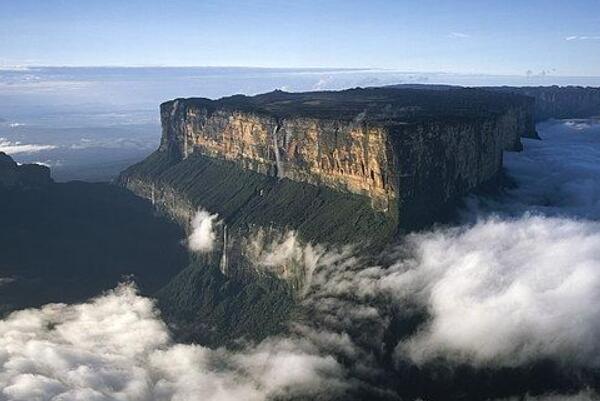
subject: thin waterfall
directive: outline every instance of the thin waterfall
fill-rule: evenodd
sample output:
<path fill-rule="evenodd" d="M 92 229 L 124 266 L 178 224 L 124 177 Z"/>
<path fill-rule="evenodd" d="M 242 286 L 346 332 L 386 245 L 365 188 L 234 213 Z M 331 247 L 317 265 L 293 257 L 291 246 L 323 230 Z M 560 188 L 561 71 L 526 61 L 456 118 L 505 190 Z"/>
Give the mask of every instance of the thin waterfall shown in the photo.
<path fill-rule="evenodd" d="M 277 133 L 279 129 L 279 125 L 278 124 L 274 126 L 272 137 L 275 157 L 276 163 L 276 167 L 277 169 L 276 174 L 279 179 L 282 179 L 284 175 L 284 172 L 281 160 L 280 155 L 277 138 Z"/>
<path fill-rule="evenodd" d="M 228 226 L 224 225 L 223 232 L 223 243 L 222 256 L 220 266 L 221 270 L 223 274 L 227 275 L 228 266 L 227 249 L 227 227 Z"/>

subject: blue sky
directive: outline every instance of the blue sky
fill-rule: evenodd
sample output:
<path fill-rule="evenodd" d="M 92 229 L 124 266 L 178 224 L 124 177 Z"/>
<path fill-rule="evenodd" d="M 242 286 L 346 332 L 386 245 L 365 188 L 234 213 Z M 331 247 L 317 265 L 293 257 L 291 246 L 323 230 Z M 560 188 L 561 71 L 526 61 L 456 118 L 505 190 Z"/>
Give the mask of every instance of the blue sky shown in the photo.
<path fill-rule="evenodd" d="M 551 1 L 547 0 L 462 1 L 308 0 L 284 1 L 260 0 L 251 1 L 191 0 L 160 1 L 146 0 L 0 0 L 0 66 L 20 65 L 215 66 L 314 67 L 363 67 L 393 69 L 405 71 L 443 71 L 460 73 L 507 74 L 538 74 L 592 76 L 600 75 L 600 0 Z"/>

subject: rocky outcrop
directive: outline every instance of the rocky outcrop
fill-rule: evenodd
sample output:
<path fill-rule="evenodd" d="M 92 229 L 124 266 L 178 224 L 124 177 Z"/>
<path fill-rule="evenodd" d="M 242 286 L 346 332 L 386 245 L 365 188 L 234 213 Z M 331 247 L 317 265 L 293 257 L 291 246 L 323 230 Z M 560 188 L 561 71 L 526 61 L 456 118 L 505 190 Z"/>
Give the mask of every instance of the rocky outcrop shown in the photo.
<path fill-rule="evenodd" d="M 0 186 L 9 187 L 34 188 L 46 186 L 53 182 L 50 175 L 50 170 L 48 167 L 37 164 L 28 164 L 18 165 L 11 157 L 0 151 Z"/>

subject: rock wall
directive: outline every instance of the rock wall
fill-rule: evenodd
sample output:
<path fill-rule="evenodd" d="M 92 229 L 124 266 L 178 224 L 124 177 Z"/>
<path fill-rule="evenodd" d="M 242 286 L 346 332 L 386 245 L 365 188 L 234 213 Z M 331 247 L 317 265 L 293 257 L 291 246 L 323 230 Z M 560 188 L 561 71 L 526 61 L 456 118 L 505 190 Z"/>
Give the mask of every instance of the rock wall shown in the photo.
<path fill-rule="evenodd" d="M 508 116 L 503 116 L 498 119 L 463 122 L 433 122 L 393 127 L 392 132 L 394 154 L 399 156 L 395 158 L 395 168 L 398 178 L 399 195 L 398 202 L 398 219 L 405 228 L 418 228 L 443 216 L 457 199 L 473 189 L 494 181 L 499 177 L 502 167 L 502 157 L 508 135 L 515 121 L 508 122 Z"/>
<path fill-rule="evenodd" d="M 217 110 L 212 112 L 208 109 L 186 105 L 178 100 L 161 105 L 163 132 L 161 150 L 170 152 L 182 160 L 194 151 L 210 157 L 233 161 L 242 168 L 279 178 L 284 178 L 316 185 L 324 185 L 337 190 L 368 196 L 376 209 L 387 210 L 396 195 L 388 152 L 387 131 L 384 127 L 370 125 L 358 119 L 349 121 L 308 118 L 280 119 L 274 117 L 233 110 Z"/>

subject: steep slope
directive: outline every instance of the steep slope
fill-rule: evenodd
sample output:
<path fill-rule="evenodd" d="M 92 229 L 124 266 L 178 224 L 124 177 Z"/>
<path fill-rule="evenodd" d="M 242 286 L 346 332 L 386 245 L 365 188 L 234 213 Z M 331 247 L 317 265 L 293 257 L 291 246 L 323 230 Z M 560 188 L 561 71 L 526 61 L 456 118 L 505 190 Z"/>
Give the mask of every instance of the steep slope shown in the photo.
<path fill-rule="evenodd" d="M 8 188 L 37 188 L 47 186 L 53 183 L 50 175 L 50 171 L 48 167 L 37 164 L 29 164 L 19 165 L 9 156 L 5 152 L 0 152 L 0 186 Z"/>

